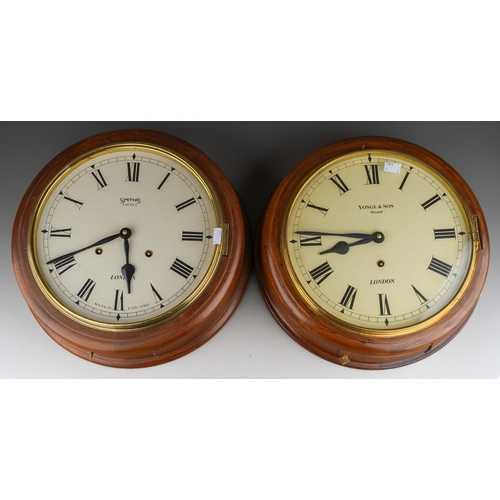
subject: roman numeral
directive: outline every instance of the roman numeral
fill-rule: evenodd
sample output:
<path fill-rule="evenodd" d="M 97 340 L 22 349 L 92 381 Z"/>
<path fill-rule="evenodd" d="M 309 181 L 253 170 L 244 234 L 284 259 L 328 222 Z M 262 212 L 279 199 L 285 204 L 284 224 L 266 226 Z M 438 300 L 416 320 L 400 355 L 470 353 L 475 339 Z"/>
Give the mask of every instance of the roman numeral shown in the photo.
<path fill-rule="evenodd" d="M 357 291 L 358 290 L 350 285 L 348 285 L 347 289 L 340 303 L 343 307 L 347 307 L 349 309 L 353 310 L 354 302 L 356 297 Z"/>
<path fill-rule="evenodd" d="M 134 162 L 136 163 L 133 163 L 127 162 L 127 177 L 126 181 L 129 182 L 139 182 L 140 167 L 140 163 Z"/>
<path fill-rule="evenodd" d="M 329 179 L 338 187 L 340 194 L 341 195 L 345 194 L 349 189 L 345 183 L 338 174 L 336 174 Z"/>
<path fill-rule="evenodd" d="M 123 311 L 124 310 L 123 301 L 123 291 L 121 290 L 116 289 L 115 291 L 114 310 L 119 310 Z"/>
<path fill-rule="evenodd" d="M 163 299 L 161 296 L 152 284 L 150 283 L 151 288 L 154 296 L 155 298 L 155 302 L 157 303 L 162 301 Z"/>
<path fill-rule="evenodd" d="M 64 196 L 64 199 L 69 201 L 75 204 L 79 210 L 82 206 L 83 204 L 84 203 L 77 200 L 71 198 L 67 196 Z"/>
<path fill-rule="evenodd" d="M 430 270 L 445 277 L 448 277 L 453 267 L 453 266 L 433 257 L 432 258 L 432 259 L 427 270 Z"/>
<path fill-rule="evenodd" d="M 178 212 L 196 203 L 196 201 L 193 197 L 175 206 Z"/>
<path fill-rule="evenodd" d="M 456 232 L 454 228 L 449 228 L 445 229 L 434 229 L 434 232 L 435 240 L 440 239 L 456 239 Z"/>
<path fill-rule="evenodd" d="M 435 195 L 420 205 L 425 209 L 423 210 L 426 210 L 436 203 L 440 201 L 441 199 L 441 197 L 437 194 Z"/>
<path fill-rule="evenodd" d="M 196 241 L 200 242 L 203 241 L 203 232 L 182 231 L 182 241 Z"/>
<path fill-rule="evenodd" d="M 170 269 L 184 278 L 187 279 L 192 272 L 194 268 L 177 258 L 176 258 Z"/>
<path fill-rule="evenodd" d="M 422 305 L 429 300 L 413 285 L 411 285 L 416 295 L 419 300 L 421 305 Z"/>
<path fill-rule="evenodd" d="M 379 164 L 373 164 L 371 165 L 364 165 L 365 171 L 367 176 L 367 180 L 366 185 L 380 184 L 379 178 L 378 165 Z"/>
<path fill-rule="evenodd" d="M 406 172 L 406 173 L 400 186 L 399 187 L 400 190 L 403 190 L 403 188 L 410 174 L 410 172 Z"/>
<path fill-rule="evenodd" d="M 315 236 L 309 237 L 301 235 L 299 235 L 300 248 L 301 247 L 316 246 L 320 246 L 322 245 L 321 236 Z"/>
<path fill-rule="evenodd" d="M 309 273 L 318 286 L 334 272 L 326 260 L 324 263 L 309 272 Z"/>
<path fill-rule="evenodd" d="M 53 227 L 51 227 L 50 233 L 50 237 L 65 237 L 70 238 L 71 236 L 71 228 L 59 229 L 57 229 Z"/>
<path fill-rule="evenodd" d="M 306 208 L 310 208 L 321 212 L 325 217 L 329 209 L 323 207 L 317 206 L 310 202 L 308 202 L 306 206 Z"/>
<path fill-rule="evenodd" d="M 61 275 L 76 265 L 76 261 L 73 255 L 59 260 L 54 261 L 54 266 L 58 273 Z"/>
<path fill-rule="evenodd" d="M 104 178 L 101 171 L 99 169 L 90 173 L 92 174 L 98 185 L 98 190 L 99 190 L 107 186 L 106 180 Z"/>
<path fill-rule="evenodd" d="M 389 306 L 388 299 L 386 294 L 378 294 L 379 300 L 379 306 L 380 316 L 387 316 L 391 315 L 390 307 Z"/>
<path fill-rule="evenodd" d="M 96 284 L 97 283 L 90 279 L 88 279 L 85 283 L 81 289 L 77 294 L 77 296 L 81 298 L 83 300 L 88 302 L 88 300 L 90 296 L 93 291 Z"/>
<path fill-rule="evenodd" d="M 161 189 L 169 177 L 170 177 L 171 173 L 167 173 L 167 174 L 164 178 L 160 184 L 157 189 L 160 190 L 161 190 Z"/>

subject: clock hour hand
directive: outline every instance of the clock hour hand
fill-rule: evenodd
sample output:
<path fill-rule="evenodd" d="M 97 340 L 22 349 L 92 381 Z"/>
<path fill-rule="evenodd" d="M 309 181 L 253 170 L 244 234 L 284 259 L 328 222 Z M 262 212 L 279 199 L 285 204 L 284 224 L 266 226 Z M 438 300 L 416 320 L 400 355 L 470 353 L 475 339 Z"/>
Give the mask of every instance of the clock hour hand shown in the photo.
<path fill-rule="evenodd" d="M 79 249 L 58 257 L 47 262 L 46 264 L 54 264 L 89 249 L 106 244 L 120 237 L 125 239 L 129 238 L 131 234 L 131 230 L 127 228 L 123 228 L 120 232 L 114 235 L 109 236 L 98 241 L 90 245 L 83 248 Z"/>
<path fill-rule="evenodd" d="M 130 230 L 129 236 L 124 238 L 124 247 L 126 262 L 122 268 L 121 271 L 126 281 L 127 285 L 127 290 L 130 295 L 130 286 L 132 278 L 135 272 L 135 267 L 129 262 L 129 258 L 130 246 L 128 239 L 131 234 Z"/>
<path fill-rule="evenodd" d="M 354 246 L 363 245 L 374 241 L 381 242 L 371 238 L 365 238 L 350 244 L 344 241 L 340 241 L 333 247 L 331 249 L 320 252 L 320 255 L 330 254 L 331 253 L 335 253 L 343 255 L 348 253 L 349 249 Z"/>
<path fill-rule="evenodd" d="M 340 241 L 333 247 L 331 249 L 320 252 L 320 255 L 335 253 L 343 255 L 347 254 L 351 246 L 363 245 L 371 242 L 382 243 L 385 238 L 384 234 L 379 231 L 372 234 L 356 233 L 335 233 L 316 231 L 297 231 L 296 234 L 307 236 L 336 236 L 352 238 L 359 238 L 359 241 L 350 244 L 344 241 Z"/>

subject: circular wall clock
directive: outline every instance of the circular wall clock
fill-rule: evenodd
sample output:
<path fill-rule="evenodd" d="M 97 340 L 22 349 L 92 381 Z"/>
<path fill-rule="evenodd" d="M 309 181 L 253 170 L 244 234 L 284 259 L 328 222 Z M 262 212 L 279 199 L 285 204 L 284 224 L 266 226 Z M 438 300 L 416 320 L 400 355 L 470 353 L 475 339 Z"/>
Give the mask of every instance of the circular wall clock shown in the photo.
<path fill-rule="evenodd" d="M 274 316 L 287 333 L 301 345 L 322 358 L 349 367 L 367 369 L 381 369 L 399 367 L 425 358 L 449 342 L 464 326 L 476 305 L 486 278 L 489 260 L 489 240 L 485 219 L 479 203 L 468 185 L 452 167 L 434 154 L 414 144 L 390 138 L 364 137 L 341 141 L 320 149 L 303 160 L 286 176 L 273 195 L 263 219 L 257 251 L 257 275 L 264 298 Z"/>
<path fill-rule="evenodd" d="M 112 367 L 145 367 L 167 362 L 189 353 L 210 339 L 227 321 L 242 297 L 250 271 L 250 240 L 246 219 L 236 193 L 219 168 L 201 151 L 184 141 L 163 133 L 140 130 L 126 130 L 99 134 L 73 145 L 49 162 L 29 187 L 20 205 L 14 225 L 12 248 L 14 271 L 21 291 L 35 317 L 45 331 L 64 348 L 87 360 Z"/>

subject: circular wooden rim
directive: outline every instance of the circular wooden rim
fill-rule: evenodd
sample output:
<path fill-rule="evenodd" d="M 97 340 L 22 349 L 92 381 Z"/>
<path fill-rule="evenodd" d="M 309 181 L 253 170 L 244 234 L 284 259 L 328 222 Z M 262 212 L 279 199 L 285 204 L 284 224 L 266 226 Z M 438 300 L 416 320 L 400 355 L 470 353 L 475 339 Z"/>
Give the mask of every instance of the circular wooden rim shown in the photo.
<path fill-rule="evenodd" d="M 102 133 L 85 139 L 71 146 L 50 161 L 32 182 L 20 204 L 14 224 L 12 240 L 12 256 L 15 275 L 22 293 L 31 311 L 44 330 L 58 343 L 69 351 L 84 359 L 108 366 L 133 368 L 157 365 L 179 358 L 198 348 L 214 336 L 229 318 L 240 301 L 247 283 L 251 267 L 250 234 L 247 220 L 236 192 L 217 165 L 198 148 L 176 137 L 156 131 L 140 130 L 124 130 Z M 227 256 L 222 256 L 210 283 L 192 305 L 180 314 L 164 322 L 138 331 L 116 332 L 96 330 L 74 322 L 55 308 L 39 289 L 29 265 L 28 256 L 31 217 L 39 197 L 53 177 L 75 158 L 95 148 L 127 141 L 137 141 L 168 148 L 196 165 L 207 178 L 219 198 L 224 222 L 229 223 L 230 231 Z"/>
<path fill-rule="evenodd" d="M 337 142 L 313 152 L 288 173 L 275 191 L 263 218 L 257 246 L 256 265 L 258 282 L 267 305 L 278 322 L 287 333 L 301 345 L 316 355 L 335 363 L 355 368 L 372 369 L 392 368 L 409 364 L 429 356 L 447 343 L 462 329 L 476 306 L 487 275 L 489 260 L 489 240 L 486 222 L 478 201 L 464 179 L 446 162 L 426 149 L 405 141 L 384 137 L 360 137 Z M 327 162 L 348 153 L 377 148 L 416 157 L 437 170 L 457 192 L 469 215 L 477 218 L 480 231 L 481 247 L 476 251 L 474 272 L 467 289 L 452 311 L 439 321 L 415 333 L 403 336 L 368 338 L 324 319 L 312 311 L 292 284 L 284 263 L 281 245 L 281 230 L 286 219 L 291 199 L 311 172 Z"/>

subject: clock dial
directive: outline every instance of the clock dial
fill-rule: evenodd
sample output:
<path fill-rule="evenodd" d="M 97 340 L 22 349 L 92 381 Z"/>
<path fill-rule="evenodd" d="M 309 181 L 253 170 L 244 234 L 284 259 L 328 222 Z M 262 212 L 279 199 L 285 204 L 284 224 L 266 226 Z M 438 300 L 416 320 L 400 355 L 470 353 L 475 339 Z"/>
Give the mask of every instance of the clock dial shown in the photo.
<path fill-rule="evenodd" d="M 190 303 L 201 292 L 220 256 L 221 239 L 214 239 L 214 234 L 223 229 L 218 202 L 206 181 L 195 167 L 175 154 L 145 145 L 125 145 L 81 157 L 48 187 L 46 195 L 41 198 L 34 228 L 34 267 L 47 294 L 62 311 L 81 321 L 100 328 L 142 326 L 146 322 L 177 312 Z"/>
<path fill-rule="evenodd" d="M 335 363 L 355 368 L 372 369 L 393 368 L 423 359 L 441 348 L 461 330 L 474 310 L 486 278 L 489 260 L 489 241 L 486 223 L 480 205 L 465 182 L 451 166 L 429 151 L 408 142 L 382 137 L 361 137 L 334 143 L 312 153 L 291 170 L 276 190 L 264 215 L 258 243 L 257 276 L 265 301 L 278 322 L 293 339 L 315 354 Z"/>
<path fill-rule="evenodd" d="M 286 260 L 291 275 L 312 307 L 349 325 L 377 330 L 376 334 L 382 335 L 388 330 L 412 325 L 426 320 L 444 309 L 454 298 L 464 280 L 471 263 L 472 249 L 471 231 L 460 203 L 450 186 L 415 159 L 386 151 L 370 150 L 344 156 L 325 165 L 308 178 L 293 201 L 283 235 Z"/>
<path fill-rule="evenodd" d="M 81 358 L 107 366 L 129 368 L 152 366 L 174 360 L 195 350 L 215 335 L 231 316 L 243 296 L 251 268 L 250 233 L 245 215 L 236 192 L 217 165 L 199 149 L 181 139 L 159 132 L 144 130 L 124 130 L 99 134 L 72 145 L 49 162 L 34 179 L 21 201 L 13 227 L 12 254 L 15 275 L 22 293 L 34 316 L 45 331 L 60 345 Z"/>

